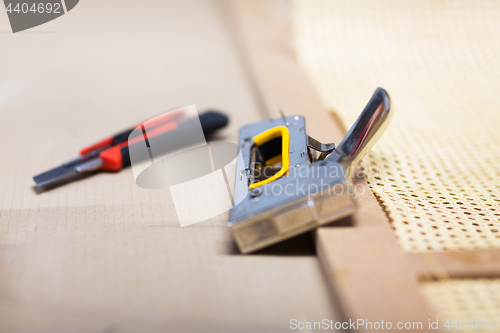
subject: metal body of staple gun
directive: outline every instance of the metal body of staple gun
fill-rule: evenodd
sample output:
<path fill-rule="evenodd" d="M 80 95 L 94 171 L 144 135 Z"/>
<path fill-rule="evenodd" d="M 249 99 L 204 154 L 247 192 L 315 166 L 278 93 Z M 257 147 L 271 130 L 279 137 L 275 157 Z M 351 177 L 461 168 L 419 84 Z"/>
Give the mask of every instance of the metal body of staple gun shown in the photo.
<path fill-rule="evenodd" d="M 242 157 L 237 161 L 234 195 L 236 205 L 231 209 L 228 225 L 239 248 L 244 253 L 252 252 L 350 215 L 356 211 L 356 199 L 351 180 L 353 167 L 371 148 L 382 134 L 389 122 L 392 115 L 389 96 L 384 89 L 378 88 L 355 123 L 337 147 L 333 144 L 322 144 L 306 134 L 305 119 L 301 116 L 294 116 L 264 121 L 245 126 L 240 129 L 239 143 Z"/>

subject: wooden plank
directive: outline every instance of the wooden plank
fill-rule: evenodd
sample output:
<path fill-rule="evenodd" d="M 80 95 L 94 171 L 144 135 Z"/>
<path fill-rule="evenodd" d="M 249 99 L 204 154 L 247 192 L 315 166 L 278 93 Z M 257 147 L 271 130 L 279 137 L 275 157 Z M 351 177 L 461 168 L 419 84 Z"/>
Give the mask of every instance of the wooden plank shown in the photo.
<path fill-rule="evenodd" d="M 317 234 L 317 244 L 318 254 L 326 272 L 339 292 L 343 302 L 348 318 L 355 320 L 361 318 L 371 322 L 378 322 L 382 321 L 394 323 L 401 322 L 421 322 L 425 325 L 433 316 L 420 289 L 417 272 L 406 256 L 400 249 L 391 230 L 382 226 L 360 228 L 352 227 L 339 227 L 323 228 Z"/>
<path fill-rule="evenodd" d="M 405 253 L 408 258 L 422 275 L 430 274 L 434 278 L 441 276 L 445 278 L 500 278 L 500 250 L 477 250 L 475 251 L 462 251 L 431 253 Z"/>

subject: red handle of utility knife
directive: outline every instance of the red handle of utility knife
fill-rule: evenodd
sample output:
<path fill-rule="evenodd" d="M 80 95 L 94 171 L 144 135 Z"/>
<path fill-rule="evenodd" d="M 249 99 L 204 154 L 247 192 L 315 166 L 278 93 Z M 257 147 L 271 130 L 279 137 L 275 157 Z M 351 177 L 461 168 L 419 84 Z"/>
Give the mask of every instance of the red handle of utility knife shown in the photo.
<path fill-rule="evenodd" d="M 112 136 L 104 139 L 94 144 L 84 148 L 79 151 L 81 156 L 109 147 L 109 148 L 123 143 L 128 141 L 129 136 L 132 131 L 139 126 L 144 125 L 141 123 L 131 128 Z M 155 128 L 174 120 L 183 117 L 185 113 L 183 109 L 178 111 L 169 113 L 170 114 L 164 114 L 160 117 L 155 117 L 147 121 L 148 125 L 148 128 Z"/>
<path fill-rule="evenodd" d="M 129 145 L 142 141 L 145 138 L 142 136 L 138 136 L 136 137 L 113 146 L 100 152 L 99 155 L 103 163 L 100 170 L 111 171 L 116 171 L 120 170 L 124 166 L 129 165 L 128 148 Z M 175 121 L 172 121 L 165 124 L 155 128 L 148 132 L 148 137 L 151 138 L 156 136 L 176 129 L 179 123 Z"/>

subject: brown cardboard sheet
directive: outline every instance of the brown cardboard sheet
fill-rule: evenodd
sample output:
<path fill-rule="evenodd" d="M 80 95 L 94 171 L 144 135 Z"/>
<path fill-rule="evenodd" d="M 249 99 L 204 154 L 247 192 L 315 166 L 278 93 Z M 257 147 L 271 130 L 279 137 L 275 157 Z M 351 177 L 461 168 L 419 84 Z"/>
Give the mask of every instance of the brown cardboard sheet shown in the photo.
<path fill-rule="evenodd" d="M 0 153 L 0 332 L 288 332 L 290 319 L 314 320 L 335 319 L 336 314 L 310 240 L 306 236 L 255 255 L 239 256 L 226 227 L 227 215 L 183 228 L 178 224 L 169 191 L 144 190 L 136 186 L 130 169 L 117 173 L 102 173 L 41 194 L 34 191 L 31 177 L 75 156 L 80 148 L 149 117 L 180 106 L 196 104 L 199 110 L 214 107 L 231 115 L 231 124 L 219 134 L 220 139 L 235 142 L 238 128 L 244 124 L 261 119 L 263 114 L 222 16 L 227 14 L 211 1 L 96 1 L 86 0 L 63 17 L 27 31 L 12 35 L 5 12 L 0 11 Z M 203 203 L 193 202 L 193 208 Z"/>

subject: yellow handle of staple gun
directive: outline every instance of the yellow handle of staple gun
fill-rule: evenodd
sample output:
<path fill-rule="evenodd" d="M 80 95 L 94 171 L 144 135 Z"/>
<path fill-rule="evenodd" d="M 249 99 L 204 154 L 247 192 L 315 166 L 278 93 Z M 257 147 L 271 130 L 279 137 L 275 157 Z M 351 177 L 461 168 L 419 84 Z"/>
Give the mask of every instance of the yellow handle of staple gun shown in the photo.
<path fill-rule="evenodd" d="M 271 159 L 264 162 L 268 165 L 271 165 L 277 162 L 281 159 L 282 163 L 282 166 L 280 170 L 272 176 L 266 179 L 256 183 L 250 184 L 249 188 L 253 189 L 258 187 L 269 183 L 279 178 L 284 175 L 287 171 L 289 167 L 289 160 L 290 138 L 288 129 L 284 126 L 279 126 L 268 130 L 254 137 L 253 140 L 256 145 L 259 146 L 271 140 L 281 136 L 282 138 L 282 155 L 278 155 Z"/>

